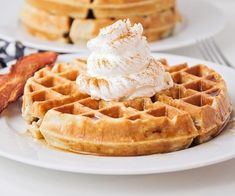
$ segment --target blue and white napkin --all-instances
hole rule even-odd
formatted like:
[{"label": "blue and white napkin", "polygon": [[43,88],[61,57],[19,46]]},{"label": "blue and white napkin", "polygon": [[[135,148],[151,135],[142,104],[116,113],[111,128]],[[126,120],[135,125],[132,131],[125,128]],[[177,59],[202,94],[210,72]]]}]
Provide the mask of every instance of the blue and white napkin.
[{"label": "blue and white napkin", "polygon": [[25,47],[23,44],[17,41],[15,42],[8,42],[2,39],[0,39],[0,68],[3,68],[7,66],[7,63],[11,61],[16,60],[25,55],[27,55],[35,52],[39,52],[39,51],[34,49]]}]

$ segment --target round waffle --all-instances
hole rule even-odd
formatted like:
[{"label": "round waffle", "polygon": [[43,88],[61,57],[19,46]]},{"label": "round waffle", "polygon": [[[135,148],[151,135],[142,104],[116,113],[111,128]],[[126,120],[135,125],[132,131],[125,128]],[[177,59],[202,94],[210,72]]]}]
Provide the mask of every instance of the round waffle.
[{"label": "round waffle", "polygon": [[25,87],[23,99],[22,113],[29,126],[29,130],[36,138],[44,138],[49,145],[66,150],[81,153],[116,156],[144,155],[149,154],[169,152],[187,148],[193,144],[199,144],[207,141],[219,134],[230,115],[232,109],[227,92],[226,84],[220,75],[204,65],[196,65],[188,68],[187,64],[183,64],[170,67],[165,60],[161,60],[167,71],[171,73],[172,78],[174,82],[174,86],[168,90],[162,91],[150,98],[140,98],[123,102],[108,102],[101,100],[95,100],[91,98],[86,94],[80,92],[75,83],[77,76],[86,69],[86,61],[78,59],[72,63],[62,63],[55,65],[53,69],[47,68],[43,69],[37,72],[34,77],[30,78]]},{"label": "round waffle", "polygon": [[[171,10],[165,10],[167,11],[157,12],[153,13],[147,16],[134,16],[129,18],[132,23],[136,23],[140,22],[143,25],[144,29],[144,35],[147,37],[148,41],[152,41],[166,37],[172,34],[174,30],[176,18],[175,13]],[[83,40],[88,40],[98,35],[100,29],[106,26],[108,26],[112,24],[118,20],[116,19],[95,19],[97,20],[89,19],[75,19],[72,24],[70,32],[70,37],[73,43],[77,43],[78,44]]]},{"label": "round waffle", "polygon": [[94,18],[122,18],[125,16],[126,18],[135,16],[140,15],[147,15],[155,12],[169,9],[175,7],[175,0],[117,0],[80,0],[76,1],[72,0],[26,0],[26,2],[39,9],[41,9],[54,14],[59,15],[69,16],[73,18],[81,18],[85,19],[89,15],[93,15]]},{"label": "round waffle", "polygon": [[25,4],[23,8],[20,16],[21,22],[28,31],[29,32],[33,35],[41,38],[59,42],[66,43],[69,41],[68,34],[70,30],[71,20],[69,17],[56,15],[51,14],[42,10],[40,10],[34,7],[29,4]]}]

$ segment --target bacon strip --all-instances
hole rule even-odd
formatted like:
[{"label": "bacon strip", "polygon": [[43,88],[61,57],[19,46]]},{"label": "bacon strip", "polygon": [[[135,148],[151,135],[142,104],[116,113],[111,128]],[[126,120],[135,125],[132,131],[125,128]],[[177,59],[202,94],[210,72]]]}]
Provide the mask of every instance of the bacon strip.
[{"label": "bacon strip", "polygon": [[1,112],[7,107],[9,103],[16,101],[23,93],[24,87],[27,80],[37,71],[42,68],[46,66],[53,66],[57,58],[58,54],[53,52],[45,52],[43,53],[37,53],[26,56],[18,60],[11,68],[9,73],[0,75],[0,112]]}]

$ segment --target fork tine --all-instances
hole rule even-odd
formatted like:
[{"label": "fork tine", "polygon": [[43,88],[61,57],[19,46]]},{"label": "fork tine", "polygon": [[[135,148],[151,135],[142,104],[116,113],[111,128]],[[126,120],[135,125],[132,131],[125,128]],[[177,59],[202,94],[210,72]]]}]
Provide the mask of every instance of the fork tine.
[{"label": "fork tine", "polygon": [[207,51],[202,44],[202,40],[200,39],[201,40],[197,40],[197,45],[200,52],[205,60],[210,61],[211,61],[210,57],[208,56]]},{"label": "fork tine", "polygon": [[220,55],[217,50],[214,46],[210,38],[209,38],[204,41],[205,43],[205,45],[206,43],[211,54],[214,58],[214,62],[218,63],[219,64],[225,65],[225,63],[221,57],[220,56]]},{"label": "fork tine", "polygon": [[198,44],[197,45],[200,51],[203,56],[204,59],[207,60],[223,65],[225,65],[229,67],[233,67],[228,61],[213,38],[209,38],[207,39],[202,39],[198,40]]},{"label": "fork tine", "polygon": [[206,40],[207,39],[202,39],[201,41],[203,48],[204,46],[205,51],[209,57],[210,61],[218,63],[216,62],[218,62],[217,59],[216,60],[214,53],[213,55],[213,51],[212,51],[210,46]]},{"label": "fork tine", "polygon": [[217,44],[213,38],[210,38],[211,42],[211,44],[212,44],[214,48],[220,56],[221,58],[224,62],[224,64],[228,66],[229,67],[233,67],[229,61],[227,59]]}]

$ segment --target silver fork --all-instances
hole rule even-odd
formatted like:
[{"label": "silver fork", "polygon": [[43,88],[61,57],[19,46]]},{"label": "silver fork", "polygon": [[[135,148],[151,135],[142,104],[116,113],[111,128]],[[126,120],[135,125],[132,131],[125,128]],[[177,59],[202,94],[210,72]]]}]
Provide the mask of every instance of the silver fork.
[{"label": "silver fork", "polygon": [[204,59],[208,61],[213,61],[211,62],[217,63],[223,65],[225,65],[229,67],[234,68],[233,66],[227,59],[220,48],[219,47],[217,43],[215,42],[214,38],[211,37],[211,38],[197,40],[197,45],[201,53],[202,54]]}]

